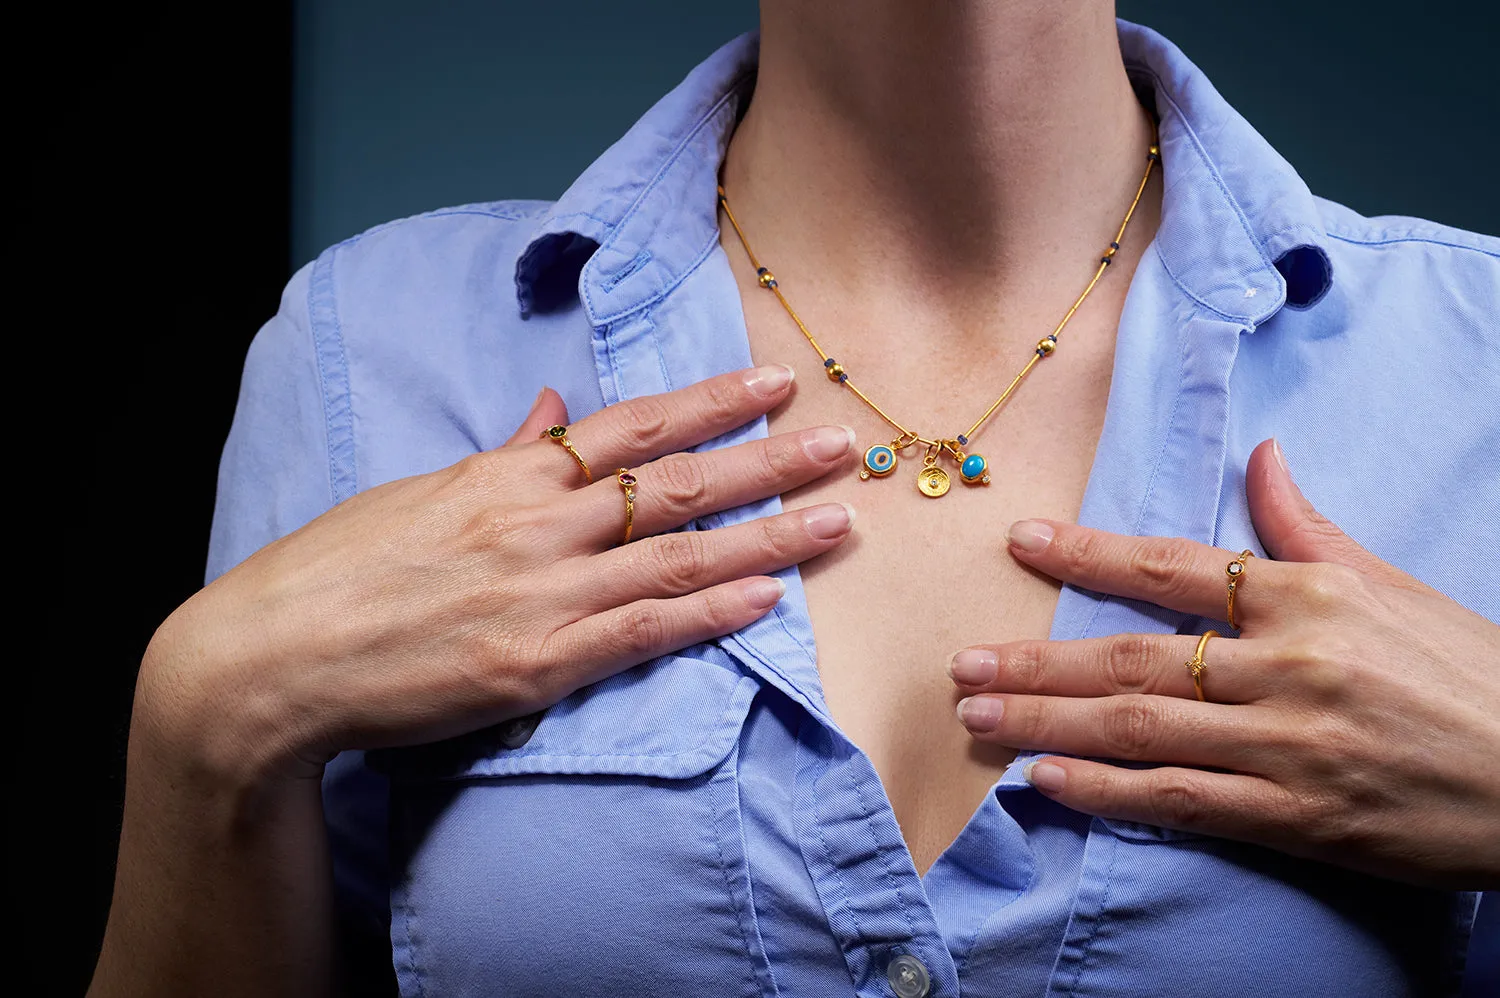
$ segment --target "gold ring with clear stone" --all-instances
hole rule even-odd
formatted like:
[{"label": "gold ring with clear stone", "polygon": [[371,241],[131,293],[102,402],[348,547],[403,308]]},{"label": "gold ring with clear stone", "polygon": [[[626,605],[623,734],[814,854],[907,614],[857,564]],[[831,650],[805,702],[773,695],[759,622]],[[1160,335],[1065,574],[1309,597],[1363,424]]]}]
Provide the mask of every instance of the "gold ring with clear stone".
[{"label": "gold ring with clear stone", "polygon": [[625,504],[625,522],[622,545],[630,542],[633,528],[634,508],[636,495],[635,488],[638,478],[626,468],[620,468],[616,470],[616,479],[623,492]]},{"label": "gold ring with clear stone", "polygon": [[1235,618],[1235,598],[1238,586],[1244,579],[1247,560],[1254,556],[1252,551],[1246,549],[1233,561],[1226,566],[1227,586],[1227,620],[1231,627],[1238,628]]}]

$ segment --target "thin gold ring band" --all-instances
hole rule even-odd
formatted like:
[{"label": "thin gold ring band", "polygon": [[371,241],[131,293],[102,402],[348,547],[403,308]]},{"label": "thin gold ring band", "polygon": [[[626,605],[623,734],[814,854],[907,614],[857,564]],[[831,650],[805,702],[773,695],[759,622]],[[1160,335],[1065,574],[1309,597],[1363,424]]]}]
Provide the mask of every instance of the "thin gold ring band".
[{"label": "thin gold ring band", "polygon": [[625,468],[618,468],[615,473],[617,481],[623,492],[625,504],[625,522],[622,545],[630,542],[632,536],[637,477]]},{"label": "thin gold ring band", "polygon": [[1235,560],[1228,563],[1225,570],[1227,581],[1227,621],[1232,628],[1239,629],[1235,619],[1235,599],[1238,586],[1245,578],[1246,567],[1248,559],[1254,556],[1252,550],[1246,549]]},{"label": "thin gold ring band", "polygon": [[568,427],[563,425],[554,425],[542,431],[541,435],[550,438],[562,446],[573,458],[581,469],[588,483],[593,484],[593,478],[588,465],[567,436]]},{"label": "thin gold ring band", "polygon": [[1220,636],[1217,631],[1209,630],[1200,636],[1196,649],[1192,658],[1184,663],[1191,674],[1193,679],[1197,699],[1202,703],[1206,700],[1203,689],[1202,676],[1208,667],[1204,659],[1204,652],[1209,639]]}]

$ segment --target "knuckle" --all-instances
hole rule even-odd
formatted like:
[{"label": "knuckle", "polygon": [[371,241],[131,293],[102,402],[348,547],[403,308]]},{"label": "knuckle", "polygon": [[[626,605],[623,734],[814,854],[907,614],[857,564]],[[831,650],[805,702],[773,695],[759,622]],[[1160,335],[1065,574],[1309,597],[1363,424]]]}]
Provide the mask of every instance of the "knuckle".
[{"label": "knuckle", "polygon": [[1324,849],[1342,844],[1350,833],[1348,818],[1350,809],[1341,805],[1336,795],[1325,792],[1306,792],[1289,795],[1281,810],[1284,815],[1281,825],[1290,830],[1297,840]]},{"label": "knuckle", "polygon": [[1149,780],[1147,800],[1149,811],[1157,825],[1181,828],[1201,827],[1209,823],[1214,816],[1213,810],[1192,779],[1186,773],[1170,771],[1159,771]]},{"label": "knuckle", "polygon": [[1124,759],[1139,759],[1147,757],[1158,741],[1161,724],[1160,711],[1149,698],[1138,694],[1128,694],[1113,699],[1113,706],[1105,711],[1101,728],[1105,744],[1114,757]]},{"label": "knuckle", "polygon": [[1295,685],[1296,691],[1316,702],[1325,703],[1337,700],[1349,691],[1356,680],[1352,665],[1357,659],[1350,654],[1351,649],[1340,639],[1320,634],[1312,636],[1295,638],[1284,646],[1278,657],[1284,670]]},{"label": "knuckle", "polygon": [[787,521],[779,517],[767,517],[758,522],[757,544],[762,553],[777,561],[795,561],[800,551],[800,544],[807,536],[806,531],[800,528],[793,529]]},{"label": "knuckle", "polygon": [[1190,583],[1193,566],[1191,555],[1183,543],[1175,538],[1144,538],[1134,546],[1128,560],[1128,569],[1146,580],[1152,587],[1167,592],[1175,593]]},{"label": "knuckle", "polygon": [[735,423],[742,407],[746,389],[741,382],[730,383],[717,378],[703,383],[702,402],[705,416],[714,426]]},{"label": "knuckle", "polygon": [[1006,647],[1001,658],[1000,666],[1008,685],[1020,692],[1033,693],[1043,693],[1045,684],[1045,664],[1043,658],[1045,646],[1042,642],[1022,641]]},{"label": "knuckle", "polygon": [[1307,607],[1320,612],[1331,611],[1358,597],[1365,586],[1363,576],[1357,571],[1346,566],[1329,563],[1313,563],[1307,565],[1299,574],[1298,597]]},{"label": "knuckle", "polygon": [[694,531],[668,533],[657,537],[653,543],[658,575],[670,586],[679,591],[689,590],[697,587],[706,567],[706,555],[702,537]]},{"label": "knuckle", "polygon": [[507,700],[522,699],[540,694],[545,687],[545,669],[540,667],[536,656],[528,654],[525,642],[511,631],[493,628],[474,628],[460,639],[459,676],[466,685],[482,690],[489,696]]},{"label": "knuckle", "polygon": [[772,484],[778,482],[795,469],[804,457],[800,444],[789,440],[765,440],[756,450],[754,474],[757,481],[763,484]]},{"label": "knuckle", "polygon": [[657,487],[660,498],[669,508],[683,510],[697,507],[709,490],[701,459],[692,454],[676,454],[663,458],[656,463]]},{"label": "knuckle", "polygon": [[1159,665],[1161,658],[1151,637],[1144,634],[1122,634],[1109,640],[1105,647],[1102,663],[1103,677],[1107,685],[1115,691],[1126,693],[1146,692],[1153,687],[1160,674]]},{"label": "knuckle", "polygon": [[723,633],[732,630],[739,625],[739,616],[743,609],[743,602],[722,588],[706,591],[703,595],[704,618],[715,632]]},{"label": "knuckle", "polygon": [[629,608],[620,616],[617,639],[621,647],[630,655],[644,657],[651,655],[662,647],[667,631],[666,621],[661,610],[654,604]]},{"label": "knuckle", "polygon": [[662,437],[670,424],[670,413],[665,403],[653,396],[644,396],[621,404],[619,417],[622,430],[629,444],[639,447],[648,447]]},{"label": "knuckle", "polygon": [[474,513],[461,529],[461,541],[463,549],[491,551],[511,550],[529,543],[534,536],[538,527],[536,514],[530,509],[508,506],[487,506]]}]

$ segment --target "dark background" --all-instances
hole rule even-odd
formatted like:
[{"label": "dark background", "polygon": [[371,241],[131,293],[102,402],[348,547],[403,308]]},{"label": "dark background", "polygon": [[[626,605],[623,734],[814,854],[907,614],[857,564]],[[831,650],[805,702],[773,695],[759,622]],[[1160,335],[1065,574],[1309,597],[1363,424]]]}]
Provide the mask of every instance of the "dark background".
[{"label": "dark background", "polygon": [[[28,185],[17,191],[23,236],[10,236],[22,278],[9,285],[10,396],[24,400],[21,452],[40,455],[12,478],[19,509],[42,514],[12,517],[24,561],[13,574],[42,607],[16,623],[34,638],[22,650],[20,789],[8,811],[24,838],[12,857],[23,875],[12,900],[27,922],[20,965],[35,978],[27,993],[80,994],[87,985],[107,910],[123,788],[124,747],[135,668],[155,626],[201,584],[219,450],[230,423],[245,349],[293,269],[327,245],[381,221],[450,203],[508,197],[552,197],[712,48],[755,23],[756,4],[661,0],[535,4],[487,0],[265,0],[224,13],[181,4],[39,25],[12,36],[12,52],[28,48],[41,69],[12,87],[26,112]],[[1368,214],[1407,213],[1493,234],[1500,231],[1493,165],[1500,160],[1500,109],[1493,72],[1498,6],[1490,2],[1189,4],[1132,0],[1119,11],[1170,36],[1321,193]]]}]

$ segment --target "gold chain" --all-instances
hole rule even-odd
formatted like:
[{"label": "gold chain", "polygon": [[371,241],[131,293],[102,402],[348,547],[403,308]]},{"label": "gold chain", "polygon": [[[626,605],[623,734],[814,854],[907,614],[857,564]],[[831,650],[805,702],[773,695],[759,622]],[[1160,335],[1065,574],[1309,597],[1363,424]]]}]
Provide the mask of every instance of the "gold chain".
[{"label": "gold chain", "polygon": [[991,483],[987,461],[978,454],[967,454],[962,450],[1007,400],[1038,363],[1054,353],[1060,334],[1097,284],[1119,250],[1127,228],[1145,190],[1155,165],[1161,157],[1154,132],[1144,175],[1118,229],[1085,288],[1049,335],[1038,342],[1028,362],[968,430],[952,438],[929,438],[907,428],[880,407],[853,383],[844,367],[825,351],[789,303],[772,272],[760,263],[730,208],[723,186],[718,185],[718,199],[757,274],[759,284],[773,293],[823,362],[828,380],[845,387],[899,433],[889,444],[878,444],[866,450],[860,478],[885,477],[895,470],[898,454],[920,444],[927,448],[917,482],[920,491],[934,498],[947,492],[951,483],[947,472],[937,466],[938,457],[946,455],[958,465],[961,479],[971,485]]}]

